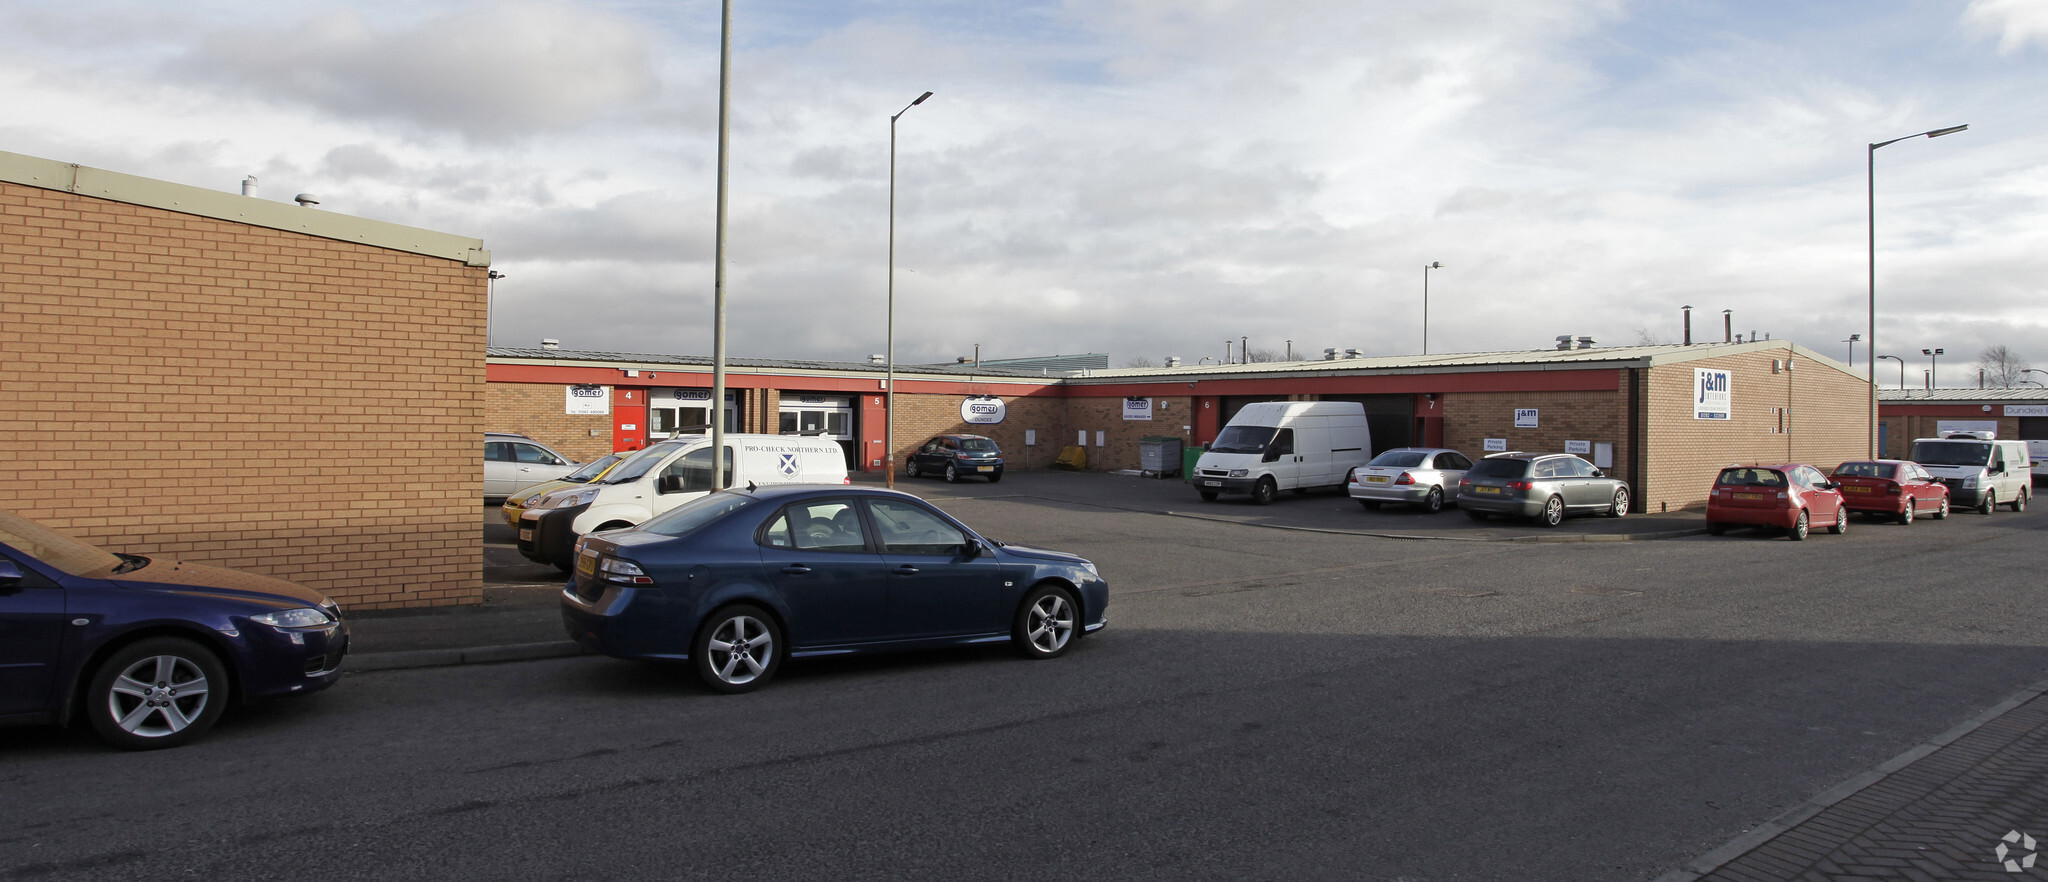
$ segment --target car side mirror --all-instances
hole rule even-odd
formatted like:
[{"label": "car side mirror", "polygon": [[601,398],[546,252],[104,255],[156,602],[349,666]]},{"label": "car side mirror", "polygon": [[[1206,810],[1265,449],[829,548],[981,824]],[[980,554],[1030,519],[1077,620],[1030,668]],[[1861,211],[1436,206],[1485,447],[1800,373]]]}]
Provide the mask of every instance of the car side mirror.
[{"label": "car side mirror", "polygon": [[1605,477],[1605,473],[1599,468],[1596,467],[1592,469],[1591,474],[1594,477]]},{"label": "car side mirror", "polygon": [[25,577],[23,572],[14,561],[4,558],[0,558],[0,592],[11,592],[20,587]]},{"label": "car side mirror", "polygon": [[664,494],[682,492],[682,476],[674,474],[667,474],[659,477],[656,482],[657,493]]}]

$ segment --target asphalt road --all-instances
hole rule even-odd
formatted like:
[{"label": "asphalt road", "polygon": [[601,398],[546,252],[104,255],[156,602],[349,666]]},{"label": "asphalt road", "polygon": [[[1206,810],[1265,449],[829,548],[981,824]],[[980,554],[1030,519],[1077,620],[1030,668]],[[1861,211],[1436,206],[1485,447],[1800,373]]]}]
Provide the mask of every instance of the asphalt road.
[{"label": "asphalt road", "polygon": [[2048,630],[2039,596],[2048,514],[1961,515],[1906,527],[1866,522],[1801,543],[1749,533],[1643,542],[1536,545],[1383,539],[1142,513],[1006,480],[1002,485],[913,486],[996,538],[1077,551],[1100,562],[1113,587],[1111,626],[1059,661],[1026,663],[1002,648],[788,664],[773,686],[747,697],[710,696],[685,671],[593,658],[354,675],[325,694],[238,710],[198,745],[145,755],[110,752],[81,731],[0,729],[0,877],[11,879],[250,878],[1046,878],[1649,879],[1979,711],[2048,674]]}]

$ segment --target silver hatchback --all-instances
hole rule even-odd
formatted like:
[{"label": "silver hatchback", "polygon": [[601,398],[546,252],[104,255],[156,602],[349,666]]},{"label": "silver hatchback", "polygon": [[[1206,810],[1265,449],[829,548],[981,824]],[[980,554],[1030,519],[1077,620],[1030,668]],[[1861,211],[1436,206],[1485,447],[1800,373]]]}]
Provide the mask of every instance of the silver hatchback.
[{"label": "silver hatchback", "polygon": [[1458,506],[1475,520],[1484,520],[1494,514],[1527,517],[1546,527],[1556,527],[1567,515],[1598,513],[1617,518],[1627,513],[1630,502],[1628,485],[1619,479],[1608,477],[1591,463],[1575,455],[1509,452],[1493,454],[1473,464],[1461,481],[1456,498]]},{"label": "silver hatchback", "polygon": [[1382,452],[1365,465],[1352,469],[1346,481],[1347,493],[1367,510],[1377,509],[1382,503],[1402,503],[1433,513],[1440,511],[1451,493],[1455,493],[1471,461],[1458,451],[1438,448],[1398,448]]}]

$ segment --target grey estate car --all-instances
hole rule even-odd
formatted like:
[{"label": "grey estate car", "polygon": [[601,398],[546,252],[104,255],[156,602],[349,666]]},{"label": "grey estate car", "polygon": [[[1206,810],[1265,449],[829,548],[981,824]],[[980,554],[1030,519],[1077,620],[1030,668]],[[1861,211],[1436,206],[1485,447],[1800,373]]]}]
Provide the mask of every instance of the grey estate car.
[{"label": "grey estate car", "polygon": [[1347,494],[1368,510],[1376,509],[1383,503],[1404,503],[1431,513],[1438,512],[1458,488],[1459,482],[1472,462],[1458,451],[1438,448],[1397,448],[1382,452],[1365,465],[1352,469],[1346,483]]},{"label": "grey estate car", "polygon": [[1516,452],[1495,453],[1473,464],[1460,482],[1456,499],[1457,505],[1475,520],[1484,520],[1495,513],[1530,518],[1542,526],[1555,527],[1569,514],[1603,513],[1610,517],[1622,517],[1629,507],[1629,490],[1626,482],[1607,476],[1587,461],[1575,455]]}]

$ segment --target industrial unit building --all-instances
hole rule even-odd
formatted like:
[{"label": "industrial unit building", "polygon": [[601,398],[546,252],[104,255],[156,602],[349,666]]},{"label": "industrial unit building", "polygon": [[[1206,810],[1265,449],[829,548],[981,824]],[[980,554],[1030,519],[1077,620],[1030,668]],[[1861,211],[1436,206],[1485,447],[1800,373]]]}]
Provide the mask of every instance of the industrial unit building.
[{"label": "industrial unit building", "polygon": [[[967,432],[991,436],[1019,467],[1044,466],[1069,444],[1084,447],[1092,469],[1137,469],[1141,439],[1165,436],[1205,445],[1244,403],[1275,400],[1348,400],[1365,405],[1377,450],[1413,445],[1448,446],[1476,455],[1501,449],[1577,452],[1634,486],[1638,512],[1702,507],[1716,470],[1729,462],[1806,461],[1826,467],[1867,452],[1867,384],[1836,361],[1783,340],[1735,343],[1563,349],[1082,371],[1059,377],[1000,365],[897,366],[895,449],[884,452],[884,364],[733,360],[728,365],[727,428],[738,432],[823,431],[847,447],[850,468],[870,471],[901,464],[909,452],[934,433]],[[488,429],[527,433],[576,456],[592,456],[667,436],[667,427],[708,423],[708,359],[560,350],[492,348],[489,352]]]}]

